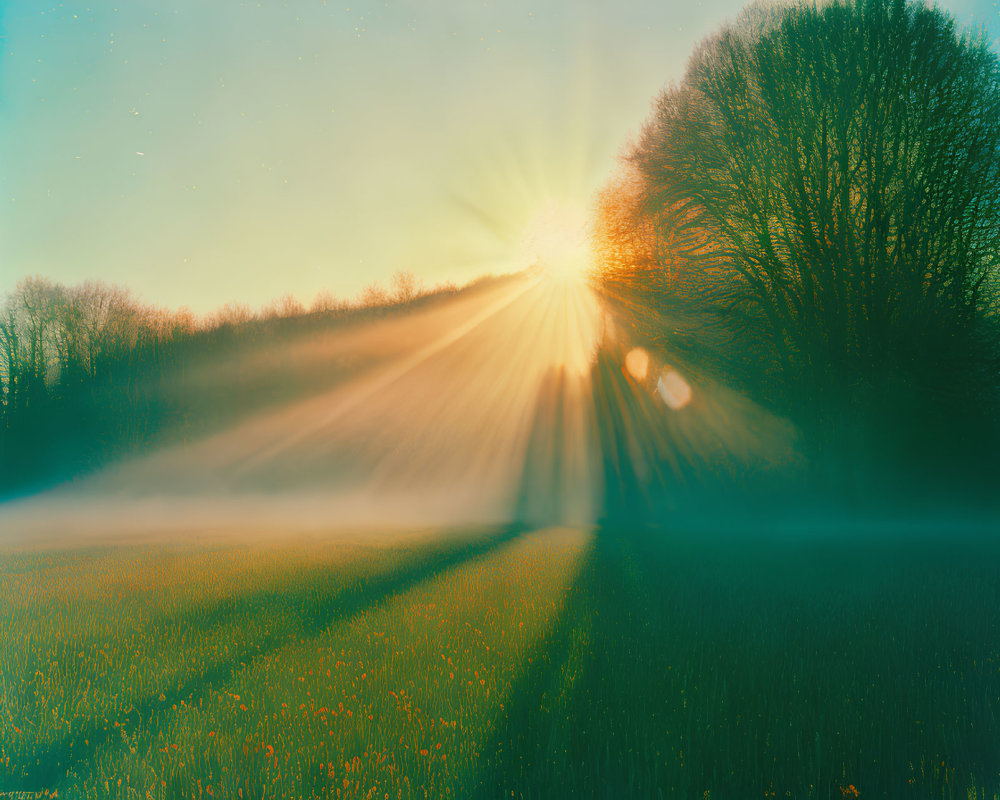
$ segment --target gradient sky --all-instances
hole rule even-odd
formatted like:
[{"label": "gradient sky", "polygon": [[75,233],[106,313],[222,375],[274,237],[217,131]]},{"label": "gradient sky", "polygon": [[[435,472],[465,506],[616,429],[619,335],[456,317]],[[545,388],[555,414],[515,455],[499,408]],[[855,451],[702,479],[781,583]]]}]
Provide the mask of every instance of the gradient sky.
[{"label": "gradient sky", "polygon": [[[741,0],[618,2],[611,0],[393,0],[386,2],[303,0],[48,3],[0,1],[0,294],[26,275],[41,274],[68,284],[93,277],[129,286],[148,302],[204,312],[231,300],[258,306],[289,291],[308,303],[320,288],[348,297],[370,282],[407,268],[432,283],[513,268],[524,231],[554,206],[583,214],[625,143],[638,131],[656,91],[681,75],[692,46],[744,6]],[[995,43],[1000,35],[1000,13],[995,0],[953,0],[943,4],[965,22],[986,25]]]}]

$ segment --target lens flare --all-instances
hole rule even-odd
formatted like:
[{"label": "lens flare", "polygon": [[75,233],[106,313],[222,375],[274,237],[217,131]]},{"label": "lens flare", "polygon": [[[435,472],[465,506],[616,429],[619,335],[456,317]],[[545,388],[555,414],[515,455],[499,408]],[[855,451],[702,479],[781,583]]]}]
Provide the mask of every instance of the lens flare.
[{"label": "lens flare", "polygon": [[692,391],[690,386],[678,372],[669,367],[663,369],[657,383],[657,392],[666,405],[673,410],[680,410],[689,404],[692,398]]},{"label": "lens flare", "polygon": [[639,346],[630,350],[625,357],[625,367],[629,375],[636,381],[641,383],[645,381],[648,374],[650,360],[648,352]]}]

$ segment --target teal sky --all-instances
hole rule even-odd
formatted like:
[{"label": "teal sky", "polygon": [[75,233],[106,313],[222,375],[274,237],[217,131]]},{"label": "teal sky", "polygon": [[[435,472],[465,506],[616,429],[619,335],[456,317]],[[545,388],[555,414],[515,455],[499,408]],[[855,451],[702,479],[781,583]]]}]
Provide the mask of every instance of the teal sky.
[{"label": "teal sky", "polygon": [[[205,312],[230,300],[258,305],[290,291],[307,303],[323,287],[345,297],[404,268],[432,283],[512,268],[524,230],[554,207],[584,213],[596,188],[609,176],[622,146],[637,132],[659,87],[680,77],[693,45],[744,6],[739,0],[676,2],[437,0],[376,2],[304,0],[46,3],[0,1],[0,294],[26,275],[41,274],[69,284],[93,277],[129,286],[148,302]],[[986,25],[995,42],[1000,33],[1000,13],[994,0],[954,0],[943,5],[965,22]]]}]

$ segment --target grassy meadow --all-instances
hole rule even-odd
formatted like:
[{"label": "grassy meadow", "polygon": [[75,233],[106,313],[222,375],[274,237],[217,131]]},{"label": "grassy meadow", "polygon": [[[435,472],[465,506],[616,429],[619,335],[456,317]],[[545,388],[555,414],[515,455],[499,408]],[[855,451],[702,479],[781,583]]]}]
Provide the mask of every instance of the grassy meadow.
[{"label": "grassy meadow", "polygon": [[0,792],[48,792],[71,798],[428,798],[432,797],[947,798],[978,800],[1000,796],[1000,547],[977,541],[826,541],[600,529],[507,529],[286,537],[282,539],[153,542],[11,552],[0,556]]}]

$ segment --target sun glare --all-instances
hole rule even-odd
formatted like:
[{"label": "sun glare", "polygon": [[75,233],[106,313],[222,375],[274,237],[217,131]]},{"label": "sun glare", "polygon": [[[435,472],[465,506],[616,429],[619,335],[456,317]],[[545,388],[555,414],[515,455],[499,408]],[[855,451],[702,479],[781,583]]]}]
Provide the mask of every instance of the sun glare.
[{"label": "sun glare", "polygon": [[560,280],[575,280],[583,277],[591,266],[586,214],[566,206],[550,205],[539,212],[530,220],[521,237],[518,249],[518,257],[526,266],[537,268],[544,276]]}]

